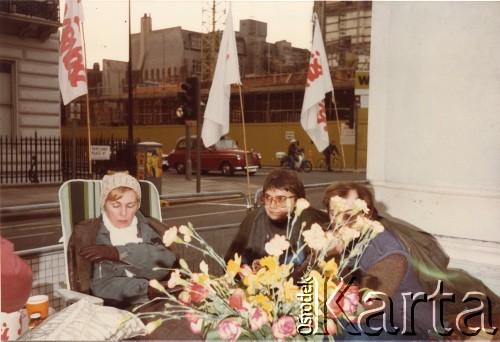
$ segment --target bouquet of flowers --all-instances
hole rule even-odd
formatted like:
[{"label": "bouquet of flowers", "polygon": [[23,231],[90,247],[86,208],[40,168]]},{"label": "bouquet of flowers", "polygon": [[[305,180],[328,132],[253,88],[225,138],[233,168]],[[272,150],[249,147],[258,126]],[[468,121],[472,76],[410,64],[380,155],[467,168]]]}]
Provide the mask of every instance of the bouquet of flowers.
[{"label": "bouquet of flowers", "polygon": [[[327,228],[315,223],[306,231],[303,223],[300,232],[304,243],[297,245],[295,250],[290,248],[291,227],[309,204],[305,199],[298,199],[292,216],[291,204],[287,203],[289,209],[287,229],[285,235],[276,235],[264,246],[268,255],[250,265],[243,264],[241,256],[237,255],[226,263],[201,237],[190,224],[170,228],[163,237],[163,243],[168,247],[175,243],[196,249],[215,260],[223,269],[223,276],[212,276],[205,261],[200,262],[200,272],[192,272],[184,260],[180,259],[180,268],[172,270],[167,288],[182,287],[182,291],[177,295],[170,294],[157,280],[150,281],[150,285],[165,293],[165,311],[157,314],[161,317],[147,324],[146,330],[150,333],[166,320],[184,318],[189,322],[191,331],[209,340],[266,339],[312,339],[317,334],[332,336],[342,331],[343,321],[355,322],[363,308],[360,304],[360,291],[357,286],[344,283],[343,279],[357,268],[359,259],[370,240],[383,230],[382,224],[364,217],[369,211],[364,201],[356,199],[353,209],[347,211],[347,202],[338,196],[331,200],[333,204],[333,217]],[[295,282],[291,275],[295,267],[294,260],[300,257],[307,244],[311,252],[301,265],[305,264],[303,276]],[[280,264],[280,255],[292,253],[292,262]]]}]

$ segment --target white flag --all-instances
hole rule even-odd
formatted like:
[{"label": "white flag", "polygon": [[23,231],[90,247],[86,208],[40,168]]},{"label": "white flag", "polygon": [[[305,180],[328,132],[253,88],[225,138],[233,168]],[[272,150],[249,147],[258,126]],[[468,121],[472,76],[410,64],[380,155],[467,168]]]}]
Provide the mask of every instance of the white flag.
[{"label": "white flag", "polygon": [[62,25],[59,58],[59,83],[63,101],[65,105],[81,95],[87,94],[87,81],[80,28],[80,23],[84,20],[82,0],[66,0],[64,12],[64,17]]},{"label": "white flag", "polygon": [[221,41],[214,75],[204,115],[204,120],[201,135],[205,146],[210,146],[214,144],[225,134],[229,132],[229,113],[230,91],[231,84],[241,84],[239,70],[238,56],[235,36],[232,19],[231,8],[230,5]]},{"label": "white flag", "polygon": [[311,54],[307,77],[307,81],[301,115],[301,125],[308,134],[320,152],[324,150],[329,144],[329,140],[325,107],[325,94],[333,90],[333,86],[329,70],[328,61],[323,42],[318,18],[316,18]]}]

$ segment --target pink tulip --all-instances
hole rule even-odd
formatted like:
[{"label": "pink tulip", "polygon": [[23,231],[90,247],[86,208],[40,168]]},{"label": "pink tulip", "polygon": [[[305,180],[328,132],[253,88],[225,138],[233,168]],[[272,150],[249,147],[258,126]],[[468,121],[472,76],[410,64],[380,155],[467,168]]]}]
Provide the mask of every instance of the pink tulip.
[{"label": "pink tulip", "polygon": [[249,305],[247,301],[246,303],[246,298],[245,293],[243,289],[238,288],[230,295],[229,300],[229,306],[238,310],[243,311],[248,311]]},{"label": "pink tulip", "polygon": [[191,300],[195,303],[200,303],[205,300],[208,294],[208,290],[204,287],[203,286],[196,283],[194,283],[191,287]]},{"label": "pink tulip", "polygon": [[282,340],[296,335],[297,333],[296,325],[295,320],[292,316],[282,316],[276,321],[272,325],[272,331],[274,338],[278,340]]},{"label": "pink tulip", "polygon": [[236,341],[240,335],[242,331],[241,325],[240,323],[228,318],[227,318],[220,322],[220,323],[217,328],[219,335],[219,337],[223,340],[229,340],[232,342]]}]

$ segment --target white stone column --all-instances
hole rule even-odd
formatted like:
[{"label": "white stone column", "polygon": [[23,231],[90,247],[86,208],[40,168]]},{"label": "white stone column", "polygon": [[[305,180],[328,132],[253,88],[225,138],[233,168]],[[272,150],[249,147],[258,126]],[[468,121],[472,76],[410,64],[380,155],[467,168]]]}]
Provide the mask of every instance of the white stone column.
[{"label": "white stone column", "polygon": [[480,278],[496,292],[500,294],[500,19],[500,2],[412,2],[373,1],[369,109],[367,177],[373,185],[377,201],[383,205],[382,210],[436,235],[451,257],[451,265],[463,268]]}]

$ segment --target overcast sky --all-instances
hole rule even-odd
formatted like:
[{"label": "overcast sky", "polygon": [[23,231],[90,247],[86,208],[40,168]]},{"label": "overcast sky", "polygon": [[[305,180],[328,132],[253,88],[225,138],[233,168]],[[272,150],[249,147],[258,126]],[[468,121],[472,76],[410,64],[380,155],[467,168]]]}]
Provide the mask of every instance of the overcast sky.
[{"label": "overcast sky", "polygon": [[[273,43],[282,40],[287,40],[295,47],[311,49],[312,26],[311,21],[313,0],[287,1],[276,0],[272,1],[267,0],[249,1],[236,0],[231,2],[234,27],[235,31],[239,31],[239,22],[243,19],[253,19],[267,23],[267,42]],[[102,59],[110,59],[124,61],[128,61],[128,0],[82,0],[85,18],[84,25],[84,34],[86,49],[87,65],[90,69],[94,63],[98,62],[102,66]],[[153,30],[180,26],[184,29],[200,32],[206,32],[201,23],[211,17],[202,13],[202,8],[209,8],[213,4],[213,0],[186,0],[182,1],[166,0],[131,0],[131,13],[132,33],[138,33],[140,29],[140,18],[146,13],[152,17]],[[223,30],[226,17],[223,10],[229,7],[229,1],[215,1],[217,10],[217,27]],[[61,0],[61,12],[64,11],[65,0]]]}]

